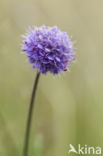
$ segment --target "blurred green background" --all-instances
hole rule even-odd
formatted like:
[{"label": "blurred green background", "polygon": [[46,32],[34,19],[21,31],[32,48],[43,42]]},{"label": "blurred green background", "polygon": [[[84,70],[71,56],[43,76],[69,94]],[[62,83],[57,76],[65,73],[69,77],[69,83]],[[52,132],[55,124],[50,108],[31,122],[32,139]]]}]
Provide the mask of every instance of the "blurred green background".
[{"label": "blurred green background", "polygon": [[68,156],[69,144],[73,144],[76,148],[78,144],[92,146],[96,147],[97,146],[103,147],[103,0],[26,0],[0,0],[0,156],[22,156],[22,150],[24,141],[25,129],[28,111],[31,92],[36,72],[28,62],[27,57],[21,54],[21,40],[22,42],[21,34],[24,34],[29,25],[35,25],[40,26],[44,24],[52,26],[58,25],[61,30],[66,30],[68,34],[73,36],[73,40],[77,41],[76,45],[77,61],[72,65],[71,72],[67,72],[59,78],[59,76],[54,77],[49,74],[46,76],[41,76],[38,88],[38,91],[36,99],[35,112],[33,117],[30,143],[29,156]]}]

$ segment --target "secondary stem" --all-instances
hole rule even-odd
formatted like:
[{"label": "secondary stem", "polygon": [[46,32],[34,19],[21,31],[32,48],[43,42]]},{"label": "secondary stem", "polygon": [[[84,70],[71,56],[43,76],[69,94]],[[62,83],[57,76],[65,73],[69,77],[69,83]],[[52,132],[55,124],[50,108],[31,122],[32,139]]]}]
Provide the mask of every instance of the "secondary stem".
[{"label": "secondary stem", "polygon": [[29,143],[30,131],[32,118],[33,112],[33,110],[35,99],[37,88],[38,83],[40,75],[40,74],[38,71],[35,79],[32,93],[30,103],[28,116],[27,123],[26,132],[24,146],[24,151],[23,156],[28,156],[28,151]]}]

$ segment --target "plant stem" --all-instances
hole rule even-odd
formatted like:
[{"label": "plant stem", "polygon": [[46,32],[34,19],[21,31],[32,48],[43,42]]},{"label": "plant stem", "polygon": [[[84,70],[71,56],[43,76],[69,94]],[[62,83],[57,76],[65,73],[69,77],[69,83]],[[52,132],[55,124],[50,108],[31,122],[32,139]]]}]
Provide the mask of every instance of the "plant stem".
[{"label": "plant stem", "polygon": [[32,118],[33,114],[33,110],[35,99],[37,88],[38,83],[40,74],[38,71],[35,79],[32,93],[30,103],[28,116],[27,123],[26,131],[25,138],[24,147],[24,151],[23,156],[28,156],[29,141],[30,135],[30,131]]}]

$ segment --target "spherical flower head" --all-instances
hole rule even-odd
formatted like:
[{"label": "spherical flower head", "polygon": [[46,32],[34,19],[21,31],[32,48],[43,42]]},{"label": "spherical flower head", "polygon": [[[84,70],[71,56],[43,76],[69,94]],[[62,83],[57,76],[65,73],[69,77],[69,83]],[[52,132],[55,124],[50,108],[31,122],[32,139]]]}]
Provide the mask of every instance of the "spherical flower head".
[{"label": "spherical flower head", "polygon": [[25,51],[26,55],[28,56],[29,60],[30,63],[33,64],[33,69],[38,68],[38,71],[44,74],[45,74],[48,72],[52,73],[53,75],[69,70],[70,61],[71,62],[73,62],[75,58],[74,45],[70,38],[67,34],[66,32],[62,31],[59,30],[58,27],[51,27],[45,26],[37,27],[33,26],[35,27],[29,27],[29,30],[28,30],[26,35],[23,35],[24,40],[23,41],[22,46],[22,50]]}]

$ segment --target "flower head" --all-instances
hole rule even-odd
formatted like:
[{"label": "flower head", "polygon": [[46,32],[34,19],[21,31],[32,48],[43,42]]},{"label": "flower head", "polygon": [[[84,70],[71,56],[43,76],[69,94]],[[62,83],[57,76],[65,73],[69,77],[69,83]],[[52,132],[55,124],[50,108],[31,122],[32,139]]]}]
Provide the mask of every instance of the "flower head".
[{"label": "flower head", "polygon": [[51,27],[45,26],[37,27],[33,26],[35,27],[30,27],[29,30],[26,35],[23,35],[24,39],[22,46],[22,50],[25,51],[27,56],[28,56],[29,60],[30,63],[33,64],[33,68],[38,68],[38,71],[44,74],[45,74],[48,72],[52,73],[53,74],[57,74],[68,70],[71,61],[72,62],[75,58],[74,47],[73,42],[72,42],[70,37],[68,36],[66,32],[62,31],[59,30],[58,27]]}]

